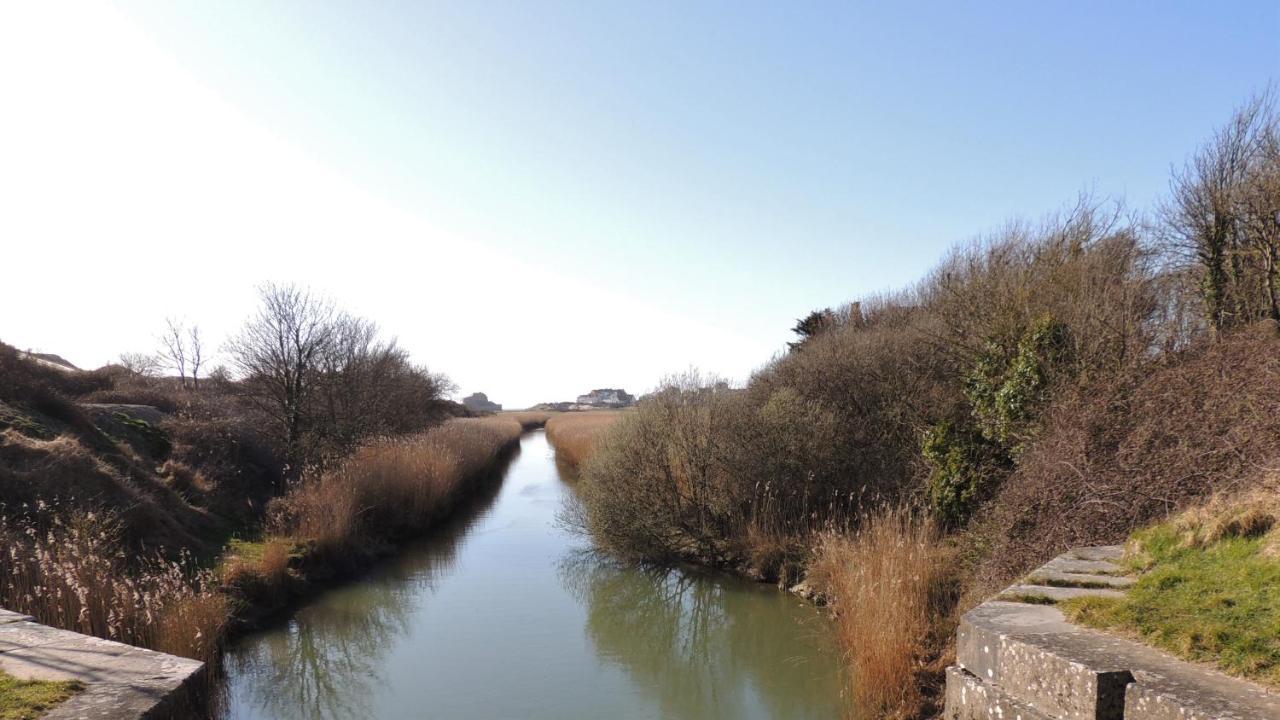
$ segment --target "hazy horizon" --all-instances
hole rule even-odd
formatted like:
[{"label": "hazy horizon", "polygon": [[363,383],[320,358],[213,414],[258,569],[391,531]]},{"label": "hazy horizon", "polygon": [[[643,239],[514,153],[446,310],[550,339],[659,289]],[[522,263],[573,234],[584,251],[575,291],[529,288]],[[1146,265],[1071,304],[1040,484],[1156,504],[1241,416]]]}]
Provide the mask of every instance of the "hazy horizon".
[{"label": "hazy horizon", "polygon": [[1110,3],[854,6],[685,5],[230,3],[179,6],[161,1],[107,4],[19,3],[0,8],[0,223],[9,311],[0,320],[0,341],[95,368],[126,352],[151,351],[168,315],[199,323],[215,347],[252,312],[261,282],[294,282],[330,296],[343,308],[376,321],[420,362],[453,378],[462,396],[479,391],[510,408],[573,398],[593,388],[620,387],[639,395],[668,373],[694,366],[739,382],[783,348],[796,317],[917,280],[954,244],[1018,217],[1034,218],[1062,207],[1084,189],[1144,211],[1166,190],[1168,174],[1247,98],[1280,76],[1280,4],[1235,2],[1230,13],[1199,3],[1119,8]]}]

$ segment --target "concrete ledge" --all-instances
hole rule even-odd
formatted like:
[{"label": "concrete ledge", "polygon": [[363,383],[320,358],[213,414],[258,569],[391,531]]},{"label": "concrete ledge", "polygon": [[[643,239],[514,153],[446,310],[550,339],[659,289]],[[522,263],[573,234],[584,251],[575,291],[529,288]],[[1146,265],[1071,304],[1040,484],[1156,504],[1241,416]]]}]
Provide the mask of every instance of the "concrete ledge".
[{"label": "concrete ledge", "polygon": [[996,685],[984,682],[960,667],[953,666],[946,669],[945,720],[1052,720],[1048,716],[1010,697]]},{"label": "concrete ledge", "polygon": [[1072,718],[1110,720],[1122,719],[1126,687],[1132,680],[1127,664],[1096,647],[1092,636],[1082,643],[1077,635],[1086,632],[1066,622],[1060,611],[1050,606],[989,601],[963,616],[958,632],[957,664],[983,680],[998,685],[1010,696],[1054,718]]},{"label": "concrete ledge", "polygon": [[[1118,589],[1014,585],[997,600],[987,602],[963,615],[957,633],[957,668],[948,670],[945,717],[954,720],[976,720],[980,718],[1022,718],[1065,720],[1280,720],[1280,695],[1259,686],[1180,659],[1131,640],[1070,624],[1054,605],[1006,601],[1002,598],[1045,598],[1051,601],[1084,595],[1123,596]],[[1085,575],[1087,584],[1095,584],[1094,577],[1110,577],[1119,547],[1080,548],[1055,559],[1029,577],[1047,574]]]},{"label": "concrete ledge", "polygon": [[18,678],[48,680],[77,680],[86,688],[44,716],[45,720],[128,720],[172,717],[183,709],[193,687],[203,677],[204,663],[41,625],[15,613],[0,610],[0,669]]}]

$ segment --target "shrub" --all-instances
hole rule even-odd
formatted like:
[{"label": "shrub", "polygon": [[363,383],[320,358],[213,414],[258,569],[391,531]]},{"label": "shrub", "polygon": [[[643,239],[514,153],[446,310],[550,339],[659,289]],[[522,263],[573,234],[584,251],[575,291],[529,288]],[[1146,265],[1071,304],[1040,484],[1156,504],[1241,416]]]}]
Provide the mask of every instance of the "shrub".
[{"label": "shrub", "polygon": [[990,539],[992,551],[981,568],[978,590],[996,590],[1030,568],[1075,545],[1121,542],[1134,530],[1224,489],[1247,487],[1256,480],[1259,467],[1274,467],[1280,452],[1280,339],[1275,324],[1266,321],[1160,360],[1066,389],[1042,415],[1039,439],[1023,452],[1016,467],[974,531]]},{"label": "shrub", "polygon": [[931,467],[928,489],[930,508],[948,525],[956,525],[967,519],[984,491],[989,491],[993,479],[1008,472],[1008,457],[979,432],[965,424],[943,421],[925,431],[922,443],[922,455]]}]

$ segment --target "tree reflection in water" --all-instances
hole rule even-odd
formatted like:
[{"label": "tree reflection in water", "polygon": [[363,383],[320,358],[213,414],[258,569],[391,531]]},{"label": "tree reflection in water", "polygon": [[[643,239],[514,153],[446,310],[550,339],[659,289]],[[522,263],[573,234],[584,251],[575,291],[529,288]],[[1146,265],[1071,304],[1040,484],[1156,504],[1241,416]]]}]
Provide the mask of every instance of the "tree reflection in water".
[{"label": "tree reflection in water", "polygon": [[418,601],[430,596],[432,589],[455,569],[458,549],[469,528],[494,504],[507,462],[447,521],[434,530],[430,539],[391,560],[360,581],[328,592],[325,601],[302,607],[289,622],[287,632],[267,632],[260,638],[247,638],[229,655],[234,675],[256,678],[251,685],[253,704],[266,716],[285,719],[346,720],[366,718],[375,692],[385,685],[381,675],[395,639],[408,634]]},{"label": "tree reflection in water", "polygon": [[827,639],[827,619],[795,598],[739,580],[684,569],[656,568],[642,569],[612,561],[591,551],[568,554],[560,563],[559,572],[563,584],[587,606],[587,632],[600,658],[624,668],[644,691],[654,696],[666,717],[761,717],[830,718],[839,714],[840,675],[829,660],[836,651]]}]

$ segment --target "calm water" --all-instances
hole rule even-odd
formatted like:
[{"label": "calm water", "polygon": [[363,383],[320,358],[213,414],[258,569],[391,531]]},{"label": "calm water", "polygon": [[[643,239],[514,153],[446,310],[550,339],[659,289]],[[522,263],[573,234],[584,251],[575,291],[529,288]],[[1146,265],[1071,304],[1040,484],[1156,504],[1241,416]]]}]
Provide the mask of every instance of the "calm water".
[{"label": "calm water", "polygon": [[559,474],[543,432],[526,435],[505,476],[444,532],[379,567],[358,583],[323,594],[297,612],[285,625],[243,639],[228,652],[227,714],[230,719],[463,718],[838,718],[839,671],[826,617],[801,601],[767,586],[682,571],[655,573],[616,565],[590,553],[587,540],[564,529],[558,519],[572,490]]}]

